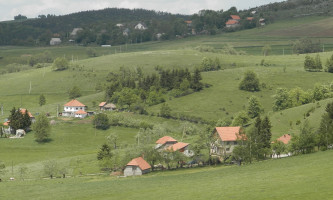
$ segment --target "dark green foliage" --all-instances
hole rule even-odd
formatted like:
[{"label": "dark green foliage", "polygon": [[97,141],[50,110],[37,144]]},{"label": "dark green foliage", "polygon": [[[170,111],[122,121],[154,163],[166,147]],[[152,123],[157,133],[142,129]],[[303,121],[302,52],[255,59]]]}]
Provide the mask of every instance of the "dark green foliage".
[{"label": "dark green foliage", "polygon": [[46,104],[46,99],[44,95],[42,93],[39,97],[39,105],[42,106]]},{"label": "dark green foliage", "polygon": [[170,118],[171,116],[171,109],[167,103],[163,103],[165,104],[162,104],[160,111],[160,116],[166,118]]},{"label": "dark green foliage", "polygon": [[315,68],[315,62],[313,58],[308,55],[305,57],[304,65],[304,69],[307,71],[310,71]]},{"label": "dark green foliage", "polygon": [[308,121],[304,121],[306,122],[300,127],[300,135],[298,136],[293,136],[291,140],[291,151],[295,153],[296,154],[300,154],[300,153],[304,154],[313,152],[316,145],[316,137],[314,133],[313,128],[309,126],[309,122]]},{"label": "dark green foliage", "polygon": [[262,111],[262,106],[259,101],[257,97],[255,96],[251,96],[248,102],[248,104],[249,104],[247,109],[248,115],[250,118],[254,118],[258,116]]},{"label": "dark green foliage", "polygon": [[109,120],[107,115],[103,113],[98,113],[100,114],[95,115],[93,121],[93,125],[96,129],[100,129],[105,130],[109,128],[110,127]]},{"label": "dark green foliage", "polygon": [[333,73],[333,55],[328,59],[327,59],[326,63],[325,67],[326,65],[327,72],[332,73]]},{"label": "dark green foliage", "polygon": [[55,59],[52,66],[53,70],[58,71],[60,71],[65,70],[69,68],[69,63],[67,59],[60,57],[59,57]]},{"label": "dark green foliage", "polygon": [[305,58],[304,65],[304,69],[307,71],[315,71],[317,72],[322,70],[322,65],[319,54],[317,54],[315,58],[313,58],[307,55]]},{"label": "dark green foliage", "polygon": [[321,51],[320,46],[320,42],[314,43],[311,39],[307,38],[302,38],[302,39],[295,41],[293,45],[293,49],[294,53],[301,54],[307,53],[311,53],[320,52]]},{"label": "dark green foliage", "polygon": [[14,20],[25,20],[28,18],[25,16],[20,14],[16,16],[14,16]]},{"label": "dark green foliage", "polygon": [[44,142],[48,140],[50,133],[51,127],[48,119],[45,114],[42,114],[37,116],[36,121],[32,126],[32,129],[35,133],[35,137],[37,142]]},{"label": "dark green foliage", "polygon": [[282,110],[288,108],[289,108],[292,103],[290,99],[286,88],[278,88],[276,92],[276,96],[275,94],[274,99],[273,110],[276,111]]},{"label": "dark green foliage", "polygon": [[259,80],[255,72],[251,71],[247,71],[246,73],[245,71],[244,78],[242,80],[239,85],[239,89],[242,90],[253,92],[256,91],[260,91],[260,89],[259,84],[260,86]]},{"label": "dark green foliage", "polygon": [[68,91],[69,99],[75,99],[81,96],[82,95],[80,89],[76,86],[74,86]]},{"label": "dark green foliage", "polygon": [[11,111],[11,113],[8,119],[10,120],[10,125],[14,130],[21,129],[27,130],[30,126],[31,124],[31,120],[28,113],[28,109],[23,115],[20,109],[17,109],[16,111],[15,106]]},{"label": "dark green foliage", "polygon": [[193,76],[192,81],[191,88],[195,91],[199,91],[203,89],[203,84],[200,82],[202,79],[200,72],[200,70],[198,69],[196,69]]},{"label": "dark green foliage", "polygon": [[322,115],[320,126],[317,132],[319,141],[318,140],[318,144],[325,149],[329,148],[328,147],[333,144],[333,102],[329,103],[328,103],[325,110],[327,112]]},{"label": "dark green foliage", "polygon": [[202,71],[216,71],[221,69],[221,65],[220,61],[216,56],[215,60],[214,60],[210,58],[204,57],[202,61],[201,60],[200,69]]},{"label": "dark green foliage", "polygon": [[109,145],[105,144],[103,144],[97,155],[97,159],[100,160],[107,158],[111,158],[112,156],[111,149]]}]

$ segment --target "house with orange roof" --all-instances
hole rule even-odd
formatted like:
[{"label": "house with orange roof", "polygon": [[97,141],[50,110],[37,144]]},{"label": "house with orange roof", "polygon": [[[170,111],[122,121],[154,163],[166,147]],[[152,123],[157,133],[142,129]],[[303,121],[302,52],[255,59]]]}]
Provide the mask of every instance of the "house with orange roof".
[{"label": "house with orange roof", "polygon": [[86,107],[86,106],[77,100],[75,98],[64,105],[64,111],[62,112],[62,116],[71,117],[83,118],[87,116],[87,112],[85,111]]},{"label": "house with orange roof", "polygon": [[186,156],[189,157],[194,155],[194,153],[190,150],[189,149],[189,143],[178,142],[172,145],[165,149],[168,151],[175,152],[173,151],[178,151],[182,153]]},{"label": "house with orange roof", "polygon": [[126,166],[124,170],[124,176],[131,176],[142,175],[150,172],[151,168],[150,164],[143,159],[142,157],[138,157],[131,160]]},{"label": "house with orange roof", "polygon": [[[290,134],[285,134],[283,135],[275,140],[275,141],[272,142],[272,144],[277,143],[275,142],[280,142],[284,144],[285,145],[289,145],[287,144],[291,141],[291,137],[292,138]],[[272,158],[279,158],[291,156],[293,154],[290,152],[279,152],[279,150],[274,150],[274,149],[273,147]],[[284,148],[286,149],[285,146]]]},{"label": "house with orange roof", "polygon": [[226,28],[235,28],[239,26],[240,24],[240,17],[237,15],[230,15],[231,19],[229,19],[226,23]]},{"label": "house with orange roof", "polygon": [[212,155],[221,156],[225,157],[233,152],[234,147],[242,143],[243,140],[246,140],[246,137],[244,133],[242,128],[239,126],[235,127],[217,127],[214,129],[213,136],[214,141],[211,146],[211,151]]},{"label": "house with orange roof", "polygon": [[277,139],[277,141],[280,141],[284,143],[284,144],[288,144],[289,143],[291,139],[291,135],[289,134],[284,134],[284,135]]},{"label": "house with orange roof", "polygon": [[177,143],[177,142],[178,141],[173,138],[169,136],[165,136],[161,138],[156,141],[156,144],[155,149],[164,150],[168,148],[170,146]]}]

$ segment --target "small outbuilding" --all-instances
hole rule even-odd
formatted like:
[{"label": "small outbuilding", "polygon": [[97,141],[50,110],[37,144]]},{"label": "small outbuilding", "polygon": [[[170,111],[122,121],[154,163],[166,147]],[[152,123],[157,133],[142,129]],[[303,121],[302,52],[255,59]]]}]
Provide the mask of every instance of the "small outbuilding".
[{"label": "small outbuilding", "polygon": [[116,110],[116,105],[111,103],[103,102],[102,101],[99,105],[101,111],[109,111]]},{"label": "small outbuilding", "polygon": [[142,175],[150,172],[151,168],[150,164],[145,161],[142,157],[138,157],[133,159],[127,164],[125,169],[124,170],[124,176],[131,176]]},{"label": "small outbuilding", "polygon": [[61,44],[61,42],[62,42],[60,38],[51,38],[50,43],[51,46],[53,46]]}]

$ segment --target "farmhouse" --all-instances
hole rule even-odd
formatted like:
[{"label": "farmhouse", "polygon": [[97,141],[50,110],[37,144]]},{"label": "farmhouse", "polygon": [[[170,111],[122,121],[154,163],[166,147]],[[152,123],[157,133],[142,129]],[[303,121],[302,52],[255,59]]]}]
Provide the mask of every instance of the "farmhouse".
[{"label": "farmhouse", "polygon": [[86,107],[86,106],[77,100],[75,99],[72,100],[64,105],[64,111],[62,112],[62,116],[72,117],[83,118],[87,116],[87,112],[85,111]]},{"label": "farmhouse", "polygon": [[133,159],[127,164],[125,169],[124,170],[124,176],[129,176],[142,175],[150,172],[151,167],[142,157],[138,157]]},{"label": "farmhouse", "polygon": [[240,25],[239,20],[240,22],[240,17],[237,15],[230,15],[231,19],[229,19],[226,23],[226,27],[229,28],[235,28],[239,26]]},{"label": "farmhouse", "polygon": [[51,46],[53,46],[61,44],[61,39],[59,38],[51,38],[50,43]]},{"label": "farmhouse", "polygon": [[172,145],[167,148],[168,151],[178,151],[182,153],[186,156],[188,157],[193,156],[193,152],[189,150],[188,145],[189,147],[189,143],[177,142],[179,143],[176,143]]},{"label": "farmhouse", "polygon": [[158,149],[163,150],[176,143],[178,143],[176,142],[178,141],[173,138],[169,136],[165,136],[161,138],[156,141],[156,144],[155,149]]},{"label": "farmhouse", "polygon": [[277,139],[277,141],[280,141],[284,143],[284,144],[288,144],[291,139],[291,135],[289,134],[284,134],[284,135]]},{"label": "farmhouse", "polygon": [[103,102],[102,101],[99,105],[100,110],[103,111],[109,111],[116,110],[116,105],[111,103]]},{"label": "farmhouse", "polygon": [[212,143],[211,148],[211,152],[213,155],[226,157],[227,156],[231,154],[235,146],[237,146],[241,140],[245,140],[246,139],[244,134],[242,128],[238,126],[239,127],[216,127],[213,133],[213,137],[215,141]]},{"label": "farmhouse", "polygon": [[147,28],[144,24],[140,23],[138,23],[134,28],[137,30],[146,30]]}]

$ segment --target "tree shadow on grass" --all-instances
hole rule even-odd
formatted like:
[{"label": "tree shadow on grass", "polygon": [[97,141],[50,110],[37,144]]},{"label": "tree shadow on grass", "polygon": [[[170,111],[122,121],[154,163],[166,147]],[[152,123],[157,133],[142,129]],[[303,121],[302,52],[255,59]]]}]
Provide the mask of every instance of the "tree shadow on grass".
[{"label": "tree shadow on grass", "polygon": [[39,144],[45,144],[50,143],[54,140],[52,138],[48,138],[40,141],[36,140],[35,141]]}]

